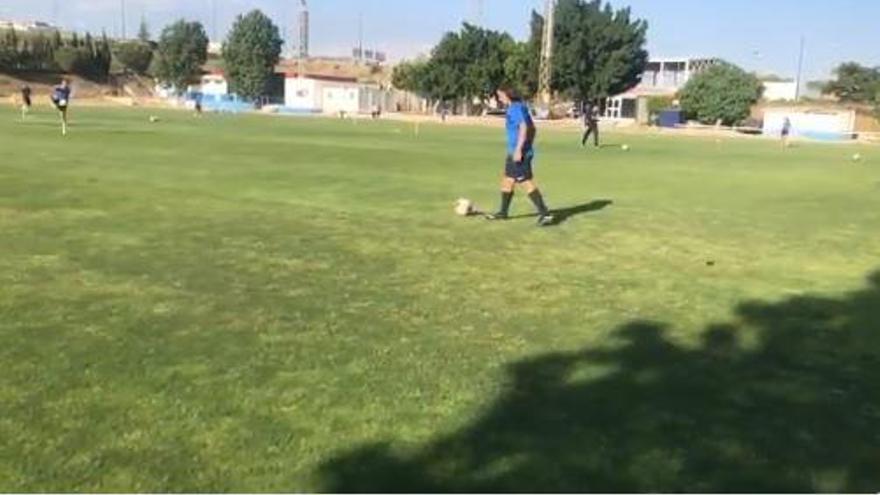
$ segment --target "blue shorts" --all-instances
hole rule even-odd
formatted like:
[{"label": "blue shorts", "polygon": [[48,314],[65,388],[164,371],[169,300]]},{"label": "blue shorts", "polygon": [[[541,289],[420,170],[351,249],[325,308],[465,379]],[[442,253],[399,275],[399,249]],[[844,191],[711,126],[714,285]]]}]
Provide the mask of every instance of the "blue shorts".
[{"label": "blue shorts", "polygon": [[522,183],[533,179],[532,163],[534,156],[533,152],[528,152],[523,154],[523,160],[520,162],[515,162],[512,156],[509,155],[506,160],[505,169],[505,177],[513,179],[518,183]]}]

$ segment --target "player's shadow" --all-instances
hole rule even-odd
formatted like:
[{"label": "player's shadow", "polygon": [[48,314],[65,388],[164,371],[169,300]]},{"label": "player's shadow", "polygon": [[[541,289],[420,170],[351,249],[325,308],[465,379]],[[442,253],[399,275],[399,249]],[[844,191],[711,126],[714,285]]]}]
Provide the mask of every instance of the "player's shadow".
[{"label": "player's shadow", "polygon": [[[613,200],[603,199],[601,200],[594,200],[587,203],[565,208],[557,209],[552,209],[551,212],[554,218],[552,225],[559,225],[577,216],[594,212],[600,211],[614,204]],[[514,216],[510,219],[534,218],[538,215],[535,213]]]},{"label": "player's shadow", "polygon": [[633,321],[619,327],[603,344],[592,344],[580,350],[555,352],[516,361],[507,367],[507,382],[497,398],[474,421],[415,450],[395,446],[391,441],[369,444],[341,454],[323,464],[320,474],[325,492],[876,492],[880,484],[880,342],[880,273],[871,276],[867,288],[837,297],[799,296],[777,302],[746,302],[736,306],[731,322],[707,325],[698,341],[681,343],[670,336],[672,325],[649,321]]}]

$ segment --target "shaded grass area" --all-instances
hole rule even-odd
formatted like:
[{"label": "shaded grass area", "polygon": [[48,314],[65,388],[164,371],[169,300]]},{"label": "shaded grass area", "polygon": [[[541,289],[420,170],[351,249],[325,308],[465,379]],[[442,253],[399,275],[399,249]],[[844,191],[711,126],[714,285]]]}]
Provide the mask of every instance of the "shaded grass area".
[{"label": "shaded grass area", "polygon": [[0,358],[6,367],[0,378],[0,489],[12,491],[514,490],[863,490],[878,482],[870,463],[877,459],[877,285],[858,286],[877,267],[880,181],[874,148],[860,149],[866,160],[854,165],[851,147],[805,146],[784,152],[775,143],[611,136],[632,147],[582,151],[575,134],[547,132],[541,135],[537,173],[549,202],[566,220],[553,229],[535,230],[525,198],[515,200],[519,220],[497,224],[453,217],[450,203],[460,195],[492,207],[503,148],[499,129],[423,126],[418,137],[406,124],[383,122],[356,125],[334,121],[166,114],[152,126],[145,111],[74,110],[72,133],[62,141],[49,111],[20,124],[12,108],[0,125]]}]

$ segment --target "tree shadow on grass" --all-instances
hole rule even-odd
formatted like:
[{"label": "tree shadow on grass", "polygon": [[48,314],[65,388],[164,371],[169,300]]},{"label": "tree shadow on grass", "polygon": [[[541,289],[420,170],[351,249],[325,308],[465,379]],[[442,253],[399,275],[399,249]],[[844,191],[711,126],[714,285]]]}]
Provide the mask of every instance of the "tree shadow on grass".
[{"label": "tree shadow on grass", "polygon": [[509,365],[509,386],[489,409],[471,424],[412,453],[397,452],[390,444],[368,445],[328,461],[321,470],[325,490],[333,492],[754,492],[876,492],[880,484],[880,273],[871,276],[868,288],[837,298],[799,296],[779,303],[748,302],[737,307],[734,322],[706,327],[700,345],[680,346],[666,337],[666,324],[635,321],[617,329],[618,347],[546,354]]}]

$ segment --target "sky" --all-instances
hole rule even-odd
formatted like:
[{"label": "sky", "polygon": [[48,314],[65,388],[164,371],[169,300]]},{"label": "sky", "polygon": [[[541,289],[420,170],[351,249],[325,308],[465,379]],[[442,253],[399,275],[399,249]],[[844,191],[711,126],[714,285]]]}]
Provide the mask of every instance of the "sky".
[{"label": "sky", "polygon": [[[868,65],[880,65],[880,0],[610,0],[615,7],[631,6],[635,16],[649,21],[648,48],[653,57],[711,56],[724,58],[749,70],[789,77],[796,76],[800,41],[802,35],[805,42],[804,74],[807,80],[828,78],[833,67],[844,61],[855,61]],[[457,29],[464,20],[507,32],[522,40],[527,36],[530,10],[543,6],[543,0],[309,0],[311,23],[311,54],[345,56],[357,45],[359,18],[363,18],[364,47],[386,51],[392,60],[414,57],[428,52],[445,31]],[[50,21],[69,29],[102,31],[117,35],[121,32],[121,4],[126,4],[126,32],[133,36],[143,15],[154,34],[163,26],[179,17],[202,21],[210,35],[222,38],[236,15],[258,7],[275,19],[285,36],[296,37],[295,18],[300,0],[0,0],[0,18]],[[217,23],[213,22],[212,3],[216,3]]]}]

